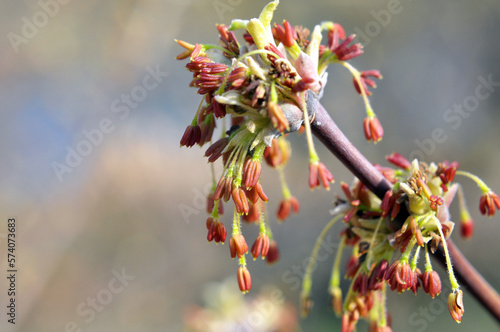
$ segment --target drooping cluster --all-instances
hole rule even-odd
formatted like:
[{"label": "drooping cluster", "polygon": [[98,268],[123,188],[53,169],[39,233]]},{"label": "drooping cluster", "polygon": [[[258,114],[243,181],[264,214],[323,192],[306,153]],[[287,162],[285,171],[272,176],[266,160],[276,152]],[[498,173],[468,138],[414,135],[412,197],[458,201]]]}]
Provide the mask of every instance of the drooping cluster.
[{"label": "drooping cluster", "polygon": [[[500,208],[497,204],[497,195],[478,177],[467,172],[458,170],[459,165],[455,162],[451,163],[429,164],[415,160],[411,163],[399,154],[393,153],[386,159],[400,169],[375,165],[379,170],[393,185],[393,189],[387,192],[382,200],[377,197],[363,184],[356,179],[351,187],[344,183],[342,185],[346,200],[339,198],[333,211],[336,216],[326,227],[331,227],[333,223],[342,218],[346,226],[341,235],[341,242],[336,258],[329,289],[334,309],[342,318],[342,332],[354,331],[357,321],[361,318],[369,320],[376,331],[390,331],[390,320],[385,305],[387,288],[400,293],[409,290],[416,294],[420,288],[433,298],[439,295],[442,289],[441,278],[431,265],[429,253],[434,253],[442,245],[446,256],[448,274],[452,290],[448,298],[450,314],[455,321],[460,323],[464,311],[463,296],[453,272],[446,244],[446,240],[453,231],[455,224],[450,218],[448,207],[457,193],[459,198],[461,235],[468,239],[472,234],[474,225],[466,206],[461,187],[455,180],[456,175],[468,177],[476,182],[483,194],[480,201],[480,211],[491,216]],[[345,247],[353,247],[347,266],[345,276],[352,280],[348,293],[343,300],[340,285],[340,258]],[[307,314],[310,307],[311,271],[307,271],[301,298],[303,314]],[[425,261],[421,266],[418,261],[421,255],[425,255]],[[402,216],[406,219],[402,225],[399,221]],[[317,243],[322,241],[321,235]]]},{"label": "drooping cluster", "polygon": [[[233,20],[230,26],[216,25],[219,36],[217,44],[192,44],[182,41],[176,42],[186,50],[177,56],[178,60],[189,59],[186,68],[193,74],[190,86],[196,88],[201,100],[195,115],[180,141],[181,146],[208,145],[205,154],[211,164],[221,160],[223,166],[222,175],[213,178],[213,187],[208,199],[207,240],[224,244],[228,232],[221,219],[223,202],[234,202],[234,211],[230,239],[230,253],[233,258],[239,257],[238,280],[242,291],[247,292],[251,286],[250,274],[246,266],[245,255],[249,249],[241,228],[241,221],[260,224],[260,233],[249,251],[255,259],[258,255],[272,263],[279,258],[277,243],[273,240],[269,224],[264,219],[264,212],[268,199],[260,178],[263,161],[279,172],[283,195],[277,213],[277,220],[282,221],[299,210],[299,202],[291,193],[286,183],[283,169],[291,155],[291,147],[285,136],[289,133],[305,131],[309,149],[309,185],[311,189],[322,186],[328,190],[335,177],[320,160],[313,145],[310,123],[314,118],[315,109],[307,109],[312,100],[320,99],[327,81],[327,66],[332,63],[341,64],[351,72],[355,89],[363,97],[367,114],[363,126],[367,140],[377,142],[382,139],[383,130],[367,99],[371,92],[367,89],[377,87],[372,78],[382,78],[380,72],[373,70],[359,72],[348,61],[364,53],[361,44],[353,43],[355,35],[347,36],[339,23],[325,22],[316,26],[312,32],[300,26],[293,27],[286,19],[282,24],[272,24],[273,13],[280,1],[274,0],[265,7],[258,18],[247,20]],[[217,125],[221,127],[219,137],[214,139]],[[241,30],[243,39],[238,40],[235,30]]]}]

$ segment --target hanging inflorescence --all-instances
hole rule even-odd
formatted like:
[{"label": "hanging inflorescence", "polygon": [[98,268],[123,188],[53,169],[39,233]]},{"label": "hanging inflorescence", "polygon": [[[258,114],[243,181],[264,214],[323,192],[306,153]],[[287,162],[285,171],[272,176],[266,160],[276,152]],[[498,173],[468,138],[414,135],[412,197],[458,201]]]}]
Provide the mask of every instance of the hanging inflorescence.
[{"label": "hanging inflorescence", "polygon": [[[247,20],[233,20],[230,26],[217,25],[220,41],[216,44],[192,44],[182,41],[177,41],[185,50],[176,59],[190,59],[186,67],[194,75],[190,86],[197,88],[202,99],[196,113],[181,140],[181,146],[209,145],[204,154],[211,164],[222,159],[223,169],[220,177],[213,177],[214,184],[208,199],[208,211],[210,215],[206,223],[209,241],[226,242],[227,231],[219,216],[223,213],[222,202],[233,201],[235,209],[229,246],[232,258],[238,256],[240,265],[237,275],[241,290],[246,293],[251,287],[250,275],[246,266],[245,256],[248,246],[241,230],[241,221],[260,224],[260,232],[250,251],[253,257],[261,256],[272,262],[278,258],[278,250],[268,224],[264,219],[265,203],[269,201],[260,180],[263,161],[279,172],[283,195],[277,214],[278,221],[284,221],[292,212],[297,213],[299,209],[299,202],[291,193],[286,183],[283,169],[291,155],[291,146],[285,137],[288,133],[305,131],[309,149],[309,185],[311,189],[322,186],[328,190],[334,177],[320,160],[314,148],[309,123],[315,118],[314,99],[320,99],[327,81],[327,66],[333,63],[341,64],[351,72],[355,89],[363,97],[367,114],[363,126],[366,138],[377,142],[382,139],[383,130],[367,99],[371,93],[367,87],[377,87],[372,78],[381,78],[380,72],[373,70],[360,72],[347,62],[363,53],[362,45],[353,43],[354,35],[347,36],[339,23],[325,22],[315,27],[312,33],[301,26],[293,27],[288,21],[272,26],[271,19],[279,1],[273,1],[266,6],[258,18]],[[212,141],[217,122],[222,128],[220,137]],[[234,30],[243,30],[243,44],[237,39]],[[322,34],[326,34],[326,41],[322,44]]]},{"label": "hanging inflorescence", "polygon": [[[469,238],[473,235],[474,225],[466,206],[461,186],[454,181],[457,174],[475,180],[482,192],[479,207],[482,214],[493,216],[500,207],[500,199],[481,179],[467,172],[458,170],[459,165],[455,162],[451,163],[429,164],[415,160],[411,163],[400,154],[394,153],[386,158],[399,169],[375,165],[378,169],[393,186],[381,200],[362,183],[356,179],[351,187],[343,182],[341,186],[346,199],[339,198],[332,212],[335,216],[326,228],[330,229],[337,220],[342,219],[346,226],[341,233],[341,243],[336,256],[329,287],[333,308],[338,315],[342,315],[342,332],[354,331],[357,321],[361,318],[369,320],[374,331],[391,331],[389,315],[386,311],[386,288],[402,293],[409,290],[415,293],[421,288],[433,298],[439,295],[442,289],[440,275],[432,268],[429,253],[435,253],[439,246],[443,246],[446,257],[448,275],[452,290],[448,297],[449,310],[453,319],[460,323],[464,311],[463,294],[454,275],[446,243],[456,224],[451,221],[448,208],[454,198],[458,194],[460,209],[460,225],[462,237]],[[352,280],[347,294],[343,300],[340,285],[340,261],[343,251],[347,246],[352,248],[345,272],[345,277]],[[302,315],[307,315],[312,305],[310,296],[312,267],[306,271],[301,296]],[[403,213],[408,213],[402,226],[397,220]],[[318,240],[318,246],[326,234],[322,233]],[[419,264],[420,255],[425,256],[424,263]],[[314,253],[311,261],[315,261]]]}]

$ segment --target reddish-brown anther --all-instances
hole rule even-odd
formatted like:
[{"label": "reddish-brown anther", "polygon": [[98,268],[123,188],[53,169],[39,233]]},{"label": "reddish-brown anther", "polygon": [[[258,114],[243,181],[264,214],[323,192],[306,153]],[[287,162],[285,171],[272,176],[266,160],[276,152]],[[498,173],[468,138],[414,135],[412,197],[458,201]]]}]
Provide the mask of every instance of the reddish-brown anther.
[{"label": "reddish-brown anther", "polygon": [[261,173],[261,162],[257,160],[251,159],[253,158],[248,158],[245,162],[243,168],[243,179],[244,187],[247,189],[253,188],[257,183],[260,177]]},{"label": "reddish-brown anther", "polygon": [[382,213],[381,217],[384,218],[388,216],[394,205],[395,201],[394,195],[392,191],[393,190],[388,190],[385,194],[381,204],[381,209]]},{"label": "reddish-brown anther", "polygon": [[297,38],[297,33],[296,33],[294,28],[291,26],[289,22],[285,20],[283,23],[283,26],[276,24],[272,30],[274,38],[282,43],[285,47],[289,47],[293,46]]},{"label": "reddish-brown anther", "polygon": [[356,278],[353,283],[352,290],[357,292],[364,296],[367,293],[368,289],[368,277],[365,273],[361,272]]},{"label": "reddish-brown anther", "polygon": [[412,216],[410,216],[409,225],[408,225],[411,232],[416,241],[419,246],[423,246],[424,245],[424,241],[423,236],[418,224],[417,220]]},{"label": "reddish-brown anther", "polygon": [[234,57],[238,57],[239,55],[239,47],[238,42],[234,33],[234,32],[228,30],[228,27],[224,25],[217,25],[217,29],[219,32],[220,36],[220,40],[224,45],[227,50],[233,54],[229,55],[228,53],[224,52],[224,55],[229,58]]},{"label": "reddish-brown anther", "polygon": [[398,181],[396,177],[396,174],[394,169],[389,167],[384,167],[380,165],[376,164],[374,164],[374,166],[390,183],[394,184]]},{"label": "reddish-brown anther", "polygon": [[254,42],[253,38],[248,31],[244,31],[246,32],[243,35],[243,37],[245,40],[250,46],[254,44]]},{"label": "reddish-brown anther", "polygon": [[272,264],[278,261],[279,260],[280,254],[278,246],[276,241],[274,240],[273,239],[270,243],[268,252],[266,256],[266,261],[268,264]]},{"label": "reddish-brown anther", "polygon": [[384,280],[385,274],[389,266],[388,262],[385,258],[377,264],[370,274],[368,281],[367,289],[370,291],[379,289],[381,285],[381,282]]},{"label": "reddish-brown anther", "polygon": [[240,258],[246,253],[248,252],[248,246],[245,239],[242,234],[236,234],[231,237],[229,244],[230,253],[232,258],[235,258],[237,255],[239,259]]},{"label": "reddish-brown anther", "polygon": [[401,204],[397,202],[396,202],[393,207],[392,210],[391,214],[391,218],[392,220],[395,219],[399,212],[401,208]]},{"label": "reddish-brown anther", "polygon": [[461,323],[461,319],[464,313],[463,296],[463,292],[460,290],[454,290],[452,294],[451,292],[448,297],[448,306],[451,317],[458,323]]},{"label": "reddish-brown anther", "polygon": [[374,77],[380,79],[382,78],[382,76],[378,70],[369,70],[367,71],[361,71],[360,74],[361,88],[359,85],[357,80],[353,77],[353,83],[356,90],[360,95],[362,94],[362,90],[360,89],[364,89],[363,90],[367,96],[371,96],[372,94],[368,87],[369,86],[373,88],[376,88],[376,84],[373,80],[368,77]]},{"label": "reddish-brown anther", "polygon": [[366,119],[365,117],[363,124],[364,132],[365,136],[368,141],[373,140],[375,143],[381,140],[383,136],[384,132],[383,128],[379,121],[377,117],[367,117]]},{"label": "reddish-brown anther", "polygon": [[207,114],[209,115],[205,115],[205,117],[202,121],[198,121],[200,128],[201,132],[201,136],[200,140],[199,145],[202,146],[206,143],[211,141],[215,127],[215,122],[213,114]]},{"label": "reddish-brown anther", "polygon": [[242,87],[243,85],[247,80],[248,76],[247,77],[248,72],[247,68],[243,67],[239,67],[232,70],[227,79],[227,82],[231,84],[230,89],[237,89]]},{"label": "reddish-brown anther", "polygon": [[341,182],[341,188],[345,196],[349,203],[350,202],[353,200],[353,195],[350,188],[348,184],[344,182]]},{"label": "reddish-brown anther", "polygon": [[358,211],[358,207],[360,204],[360,200],[354,200],[350,202],[353,207],[344,215],[343,220],[345,223],[349,223],[354,216],[355,216]]},{"label": "reddish-brown anther", "polygon": [[411,166],[411,163],[404,157],[400,154],[396,152],[394,152],[387,156],[386,155],[386,160],[393,164],[394,165],[406,170],[410,170]]},{"label": "reddish-brown anther", "polygon": [[256,223],[259,221],[260,215],[259,211],[259,207],[258,205],[262,203],[259,200],[257,203],[253,203],[251,200],[249,203],[249,212],[246,214],[242,215],[242,220],[249,223]]},{"label": "reddish-brown anther", "polygon": [[391,288],[391,290],[396,290],[400,293],[408,289],[412,289],[415,293],[418,288],[418,278],[416,272],[411,270],[410,264],[406,263],[402,263],[398,260],[393,262],[389,268],[388,268],[384,277],[387,281]]},{"label": "reddish-brown anther", "polygon": [[333,51],[336,55],[338,60],[342,61],[346,61],[356,57],[362,54],[363,52],[362,46],[360,43],[354,44],[350,46],[348,45],[354,40],[355,36],[356,35],[351,35],[345,39],[340,45],[336,47]]},{"label": "reddish-brown anther", "polygon": [[341,332],[350,332],[354,331],[357,320],[358,319],[352,319],[351,317],[352,315],[347,314],[349,313],[345,313],[342,315],[341,324]]},{"label": "reddish-brown anther", "polygon": [[188,126],[187,127],[180,141],[180,146],[182,146],[191,147],[200,142],[201,138],[201,130],[200,128],[197,124],[195,125],[192,124]]},{"label": "reddish-brown anther", "polygon": [[339,46],[340,40],[344,40],[346,37],[345,31],[343,27],[339,24],[338,23],[334,23],[332,29],[329,30],[327,36],[328,37],[327,48],[332,52]]},{"label": "reddish-brown anther", "polygon": [[410,216],[400,229],[395,233],[394,238],[394,244],[395,248],[398,248],[403,254],[411,240],[415,237],[414,236],[411,229],[409,220],[415,218],[412,216]]},{"label": "reddish-brown anther", "polygon": [[220,139],[214,143],[206,150],[205,155],[208,159],[209,162],[213,162],[217,160],[219,158],[229,142],[228,136]]},{"label": "reddish-brown anther", "polygon": [[500,210],[500,198],[492,191],[488,191],[490,192],[485,193],[481,196],[480,201],[479,208],[482,214],[484,215],[488,214],[489,218],[490,217],[494,216],[496,210]]},{"label": "reddish-brown anther", "polygon": [[249,212],[249,205],[247,197],[244,190],[240,187],[235,187],[232,191],[232,198],[235,204],[236,213],[245,214]]},{"label": "reddish-brown anther", "polygon": [[290,157],[290,148],[289,144],[286,140],[282,139],[273,139],[270,147],[266,147],[264,151],[264,157],[268,165],[272,167],[276,167],[287,163]]},{"label": "reddish-brown anther", "polygon": [[268,54],[267,57],[269,60],[270,61],[273,63],[279,58],[285,58],[277,48],[276,46],[272,44],[269,44],[265,46],[264,49],[271,52],[275,54],[275,55]]},{"label": "reddish-brown anther", "polygon": [[[214,198],[214,193],[210,193],[207,197],[207,205],[206,209],[208,214],[212,213],[214,206],[215,201]],[[224,211],[222,201],[219,201],[218,204],[218,214],[223,215]]]},{"label": "reddish-brown anther", "polygon": [[225,116],[226,114],[226,106],[227,105],[219,103],[215,98],[212,101],[213,108],[213,112],[216,118],[221,118]]},{"label": "reddish-brown anther", "polygon": [[224,243],[227,235],[227,232],[225,226],[218,220],[211,217],[209,217],[208,219],[207,217],[206,225],[208,230],[207,239],[209,242],[213,240],[217,243],[221,242]]},{"label": "reddish-brown anther", "polygon": [[277,213],[277,217],[279,222],[281,222],[288,218],[292,210],[295,214],[299,212],[299,206],[300,208],[299,202],[295,197],[291,196],[291,197],[287,199],[283,199],[280,204]]},{"label": "reddish-brown anther", "polygon": [[241,292],[246,293],[251,289],[251,277],[250,273],[246,267],[247,266],[240,266],[238,269],[237,274],[237,278],[239,287],[241,291]]},{"label": "reddish-brown anther", "polygon": [[346,277],[349,278],[353,278],[356,274],[360,266],[360,264],[359,260],[357,256],[351,256],[348,261],[346,271]]},{"label": "reddish-brown anther", "polygon": [[445,193],[448,189],[447,185],[453,181],[456,173],[456,171],[459,167],[459,163],[455,161],[451,163],[447,162],[440,163],[438,166],[438,169],[436,173],[440,178],[442,182],[441,187]]},{"label": "reddish-brown anther", "polygon": [[269,100],[267,110],[268,108],[268,115],[271,120],[272,123],[275,128],[282,133],[286,130],[289,130],[289,123],[283,112],[283,111],[280,106],[276,103]]},{"label": "reddish-brown anther", "polygon": [[251,248],[251,252],[254,259],[254,260],[259,256],[261,256],[263,260],[267,255],[269,251],[270,246],[270,242],[269,238],[266,234],[260,233],[256,239]]},{"label": "reddish-brown anther", "polygon": [[422,285],[422,289],[433,298],[441,293],[441,281],[439,275],[436,271],[424,271],[426,272],[419,274],[419,278],[421,281]]},{"label": "reddish-brown anther", "polygon": [[264,192],[260,183],[258,181],[257,184],[250,190],[245,190],[246,195],[249,201],[255,204],[258,201],[259,197],[262,201],[267,202],[269,200],[267,196]]},{"label": "reddish-brown anther", "polygon": [[193,58],[197,57],[200,55],[202,48],[200,44],[197,44],[193,45],[184,41],[180,40],[175,40],[178,44],[186,49],[187,50],[183,52],[176,57],[177,60],[182,60],[191,56]]},{"label": "reddish-brown anther", "polygon": [[231,196],[232,190],[232,177],[221,177],[216,187],[214,194],[214,200],[219,200],[223,198],[225,202],[227,202]]},{"label": "reddish-brown anther", "polygon": [[322,184],[325,189],[328,190],[330,189],[330,183],[334,182],[334,177],[329,171],[324,164],[318,161],[319,162],[309,162],[309,185],[311,189],[313,189],[321,184]]},{"label": "reddish-brown anther", "polygon": [[418,276],[422,274],[421,273],[420,269],[416,268],[414,272],[412,269],[412,284],[410,288],[413,292],[416,295],[419,288],[420,288],[420,284],[418,280]]}]

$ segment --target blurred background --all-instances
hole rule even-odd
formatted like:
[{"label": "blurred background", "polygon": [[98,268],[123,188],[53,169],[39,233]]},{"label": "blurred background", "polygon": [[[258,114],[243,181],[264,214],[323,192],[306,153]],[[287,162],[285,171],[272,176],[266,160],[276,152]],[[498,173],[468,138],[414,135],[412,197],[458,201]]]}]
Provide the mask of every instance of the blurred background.
[{"label": "blurred background", "polygon": [[[272,226],[281,251],[281,260],[271,267],[260,261],[248,262],[254,287],[243,303],[235,282],[237,262],[230,259],[227,247],[206,242],[204,194],[210,183],[210,170],[199,147],[179,149],[179,142],[201,99],[188,85],[192,76],[175,56],[183,51],[173,39],[210,44],[217,41],[215,22],[229,24],[233,18],[255,18],[267,1],[232,0],[184,1],[113,0],[99,1],[40,0],[3,2],[0,17],[0,97],[2,103],[0,117],[0,252],[6,252],[7,218],[17,219],[18,315],[15,327],[7,323],[4,311],[0,323],[1,331],[181,331],[215,317],[229,317],[215,331],[265,331],[256,321],[288,321],[291,326],[270,325],[269,330],[335,331],[341,324],[331,310],[327,290],[334,250],[326,253],[313,278],[314,309],[306,320],[297,319],[298,285],[317,236],[330,217],[329,210],[342,180],[350,183],[352,176],[318,143],[319,154],[338,180],[330,192],[308,190],[305,136],[293,136],[293,157],[286,171],[292,193],[301,201],[301,211],[279,226],[273,216],[281,196],[275,173],[266,167],[263,172]],[[281,23],[283,19],[309,28],[326,19],[341,23],[348,33],[356,33],[366,52],[351,63],[359,69],[379,69],[384,76],[370,100],[385,129],[385,139],[375,146],[366,142],[362,132],[363,106],[344,68],[329,67],[329,84],[322,102],[353,143],[373,162],[384,164],[384,156],[394,151],[428,161],[457,160],[463,169],[475,172],[499,193],[500,91],[500,39],[500,4],[494,0],[433,2],[404,0],[376,1],[316,1],[282,0],[273,21]],[[466,291],[465,313],[461,326],[452,322],[445,304],[446,292],[433,302],[429,296],[408,294],[388,296],[394,331],[472,331],[480,324],[482,331],[497,331],[499,327]],[[454,232],[456,243],[491,284],[499,290],[500,217],[484,218],[477,209],[480,192],[467,178],[462,182],[477,226],[474,238],[466,243]],[[7,281],[0,278],[1,307],[5,310]],[[336,226],[328,239],[335,245],[341,225]],[[256,226],[243,229],[251,240],[257,233]],[[259,296],[277,295],[258,306]],[[258,318],[241,318],[254,310]],[[6,259],[2,256],[0,266],[6,271]],[[222,219],[228,225],[230,212]]]}]

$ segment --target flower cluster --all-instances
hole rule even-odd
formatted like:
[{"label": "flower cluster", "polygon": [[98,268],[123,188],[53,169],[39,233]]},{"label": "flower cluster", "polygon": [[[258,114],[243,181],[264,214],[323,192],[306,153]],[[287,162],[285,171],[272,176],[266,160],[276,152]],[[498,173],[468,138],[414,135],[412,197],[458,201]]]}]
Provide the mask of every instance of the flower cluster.
[{"label": "flower cluster", "polygon": [[[451,221],[448,208],[454,197],[458,193],[461,213],[460,218],[461,234],[468,239],[473,233],[473,222],[467,209],[460,184],[454,182],[456,175],[465,176],[475,181],[483,193],[480,200],[480,211],[491,216],[499,209],[497,195],[478,177],[467,172],[458,170],[459,165],[455,162],[451,163],[429,164],[415,160],[411,163],[400,154],[394,153],[386,158],[398,169],[376,165],[379,170],[393,185],[393,189],[387,192],[383,199],[379,199],[363,184],[356,179],[352,187],[343,183],[342,186],[346,199],[338,199],[332,212],[337,216],[324,228],[330,228],[338,220],[342,218],[345,224],[331,279],[329,291],[333,298],[333,306],[336,312],[342,315],[342,332],[354,331],[357,321],[361,318],[369,320],[376,331],[391,331],[387,312],[385,306],[387,288],[400,293],[409,290],[416,294],[420,288],[433,298],[440,294],[442,288],[441,279],[437,272],[433,270],[428,253],[433,253],[442,245],[446,256],[448,274],[452,290],[448,300],[450,313],[453,319],[459,323],[464,312],[463,294],[454,275],[446,243],[454,228],[455,223]],[[348,293],[343,300],[340,285],[340,258],[345,247],[352,247],[345,276],[352,280]],[[307,314],[311,305],[310,293],[311,287],[311,270],[307,270],[301,297],[302,313]],[[419,259],[422,252],[426,256],[423,266],[419,268]],[[319,244],[323,239],[323,233],[318,240]],[[403,217],[404,223],[398,222]]]},{"label": "flower cluster", "polygon": [[[320,160],[313,146],[310,122],[314,120],[315,110],[313,101],[320,99],[327,81],[327,66],[333,63],[340,64],[352,73],[355,90],[363,97],[367,114],[363,125],[366,138],[375,142],[382,140],[383,130],[367,99],[371,93],[367,88],[376,86],[372,78],[382,78],[377,70],[358,71],[348,61],[364,53],[361,44],[353,43],[354,35],[347,36],[339,23],[325,22],[316,26],[312,32],[300,26],[293,27],[288,21],[272,25],[271,20],[280,1],[276,0],[266,5],[258,18],[247,20],[233,20],[230,26],[217,25],[219,39],[217,44],[191,44],[184,41],[176,42],[186,50],[177,56],[178,60],[189,59],[186,67],[193,77],[190,86],[195,87],[202,97],[197,111],[180,142],[180,146],[209,145],[204,154],[212,164],[221,159],[224,168],[220,177],[213,179],[214,185],[208,199],[207,240],[224,243],[228,232],[221,219],[223,202],[233,201],[234,213],[230,243],[230,256],[239,258],[238,280],[242,291],[247,292],[251,286],[250,274],[246,266],[245,255],[249,250],[241,229],[241,221],[260,224],[260,232],[250,251],[254,258],[261,256],[271,262],[276,260],[279,255],[268,224],[264,220],[264,212],[268,199],[260,179],[263,161],[279,172],[284,196],[277,213],[278,220],[282,221],[299,210],[299,202],[290,192],[285,180],[283,169],[291,154],[291,148],[285,136],[291,132],[305,131],[309,149],[309,185],[311,189],[321,186],[328,190],[334,179],[332,174]],[[214,135],[217,124],[221,126],[220,136],[214,140]],[[243,39],[238,40],[235,30],[242,30]]]}]

